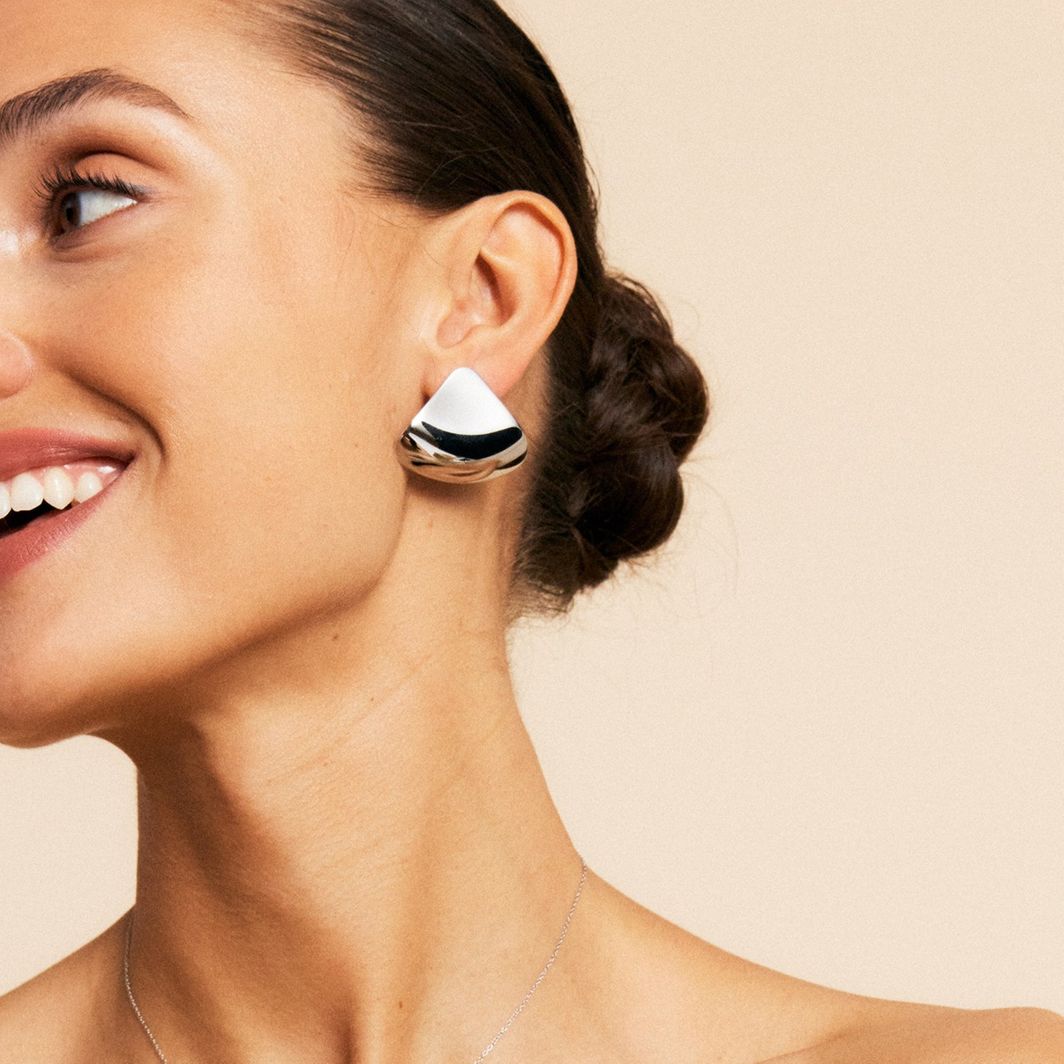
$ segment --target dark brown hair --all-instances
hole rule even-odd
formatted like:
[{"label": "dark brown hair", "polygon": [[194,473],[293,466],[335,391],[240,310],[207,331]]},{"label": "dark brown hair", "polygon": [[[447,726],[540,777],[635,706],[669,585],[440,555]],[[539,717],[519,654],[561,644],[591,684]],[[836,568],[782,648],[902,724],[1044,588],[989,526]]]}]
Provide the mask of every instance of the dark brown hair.
[{"label": "dark brown hair", "polygon": [[375,193],[395,197],[430,214],[445,214],[480,198],[519,188],[540,193],[558,205],[573,231],[579,263],[575,290],[549,343],[545,432],[528,456],[532,474],[521,517],[512,587],[525,608],[565,611],[578,591],[600,584],[623,561],[645,554],[664,542],[676,526],[685,499],[679,469],[708,420],[709,398],[705,380],[692,358],[676,343],[668,317],[647,287],[607,267],[598,238],[597,200],[577,127],[562,89],[542,53],[493,0],[226,0],[242,31],[282,57],[293,70],[331,88],[357,116],[362,133],[354,149]]}]

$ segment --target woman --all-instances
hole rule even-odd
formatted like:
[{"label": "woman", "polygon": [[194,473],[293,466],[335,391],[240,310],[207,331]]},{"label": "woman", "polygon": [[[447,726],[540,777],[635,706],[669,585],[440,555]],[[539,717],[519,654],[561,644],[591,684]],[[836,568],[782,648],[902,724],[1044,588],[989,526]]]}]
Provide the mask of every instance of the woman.
[{"label": "woman", "polygon": [[710,406],[701,377],[647,290],[607,270],[577,129],[545,59],[491,0],[306,0],[290,3],[41,0],[6,16],[0,80],[5,299],[0,348],[0,507],[10,506],[0,544],[0,741],[27,749],[85,733],[111,740],[138,766],[140,832],[136,905],[98,938],[0,1000],[0,1062],[61,1064],[165,1061],[300,1064],[470,1061],[691,1062],[1061,1061],[1064,1023],[1042,1009],[962,1010],[864,998],[797,980],[728,954],[639,906],[586,867],[558,815],[518,712],[506,656],[507,626],[528,611],[557,610],[669,536],[683,504],[679,467],[701,433]]}]

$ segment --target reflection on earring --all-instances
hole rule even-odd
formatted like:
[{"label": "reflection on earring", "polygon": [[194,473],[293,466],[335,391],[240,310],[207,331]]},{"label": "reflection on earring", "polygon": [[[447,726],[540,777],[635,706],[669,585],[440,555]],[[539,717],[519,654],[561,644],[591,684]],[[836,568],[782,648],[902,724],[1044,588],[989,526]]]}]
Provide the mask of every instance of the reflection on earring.
[{"label": "reflection on earring", "polygon": [[428,478],[443,481],[477,482],[492,479],[513,470],[523,462],[527,451],[527,443],[524,433],[508,409],[474,370],[464,367],[454,370],[417,414],[398,442],[397,451],[401,463],[410,470]]}]

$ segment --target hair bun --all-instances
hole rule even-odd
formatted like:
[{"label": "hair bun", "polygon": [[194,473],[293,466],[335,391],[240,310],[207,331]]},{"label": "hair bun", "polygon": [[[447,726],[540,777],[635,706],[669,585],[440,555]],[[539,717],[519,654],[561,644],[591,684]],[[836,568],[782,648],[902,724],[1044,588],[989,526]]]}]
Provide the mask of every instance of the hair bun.
[{"label": "hair bun", "polygon": [[654,295],[641,283],[619,273],[606,273],[600,291],[599,318],[590,352],[581,362],[579,376],[556,373],[558,387],[552,399],[551,450],[532,495],[550,508],[527,525],[541,528],[554,542],[535,544],[535,554],[551,561],[533,574],[536,584],[564,607],[577,591],[601,584],[621,562],[648,553],[666,541],[677,525],[685,500],[679,465],[687,458],[707,422],[711,406],[705,380],[695,361],[675,340],[671,323]]}]

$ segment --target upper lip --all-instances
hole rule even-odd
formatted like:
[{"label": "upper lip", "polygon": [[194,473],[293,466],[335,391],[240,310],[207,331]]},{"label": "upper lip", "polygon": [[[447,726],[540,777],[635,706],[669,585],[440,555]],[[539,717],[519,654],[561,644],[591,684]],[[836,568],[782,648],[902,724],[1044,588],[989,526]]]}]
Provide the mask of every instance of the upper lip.
[{"label": "upper lip", "polygon": [[0,433],[0,480],[8,480],[22,472],[54,465],[60,465],[90,458],[114,459],[127,466],[135,455],[134,449],[122,442],[49,428],[24,428]]}]

